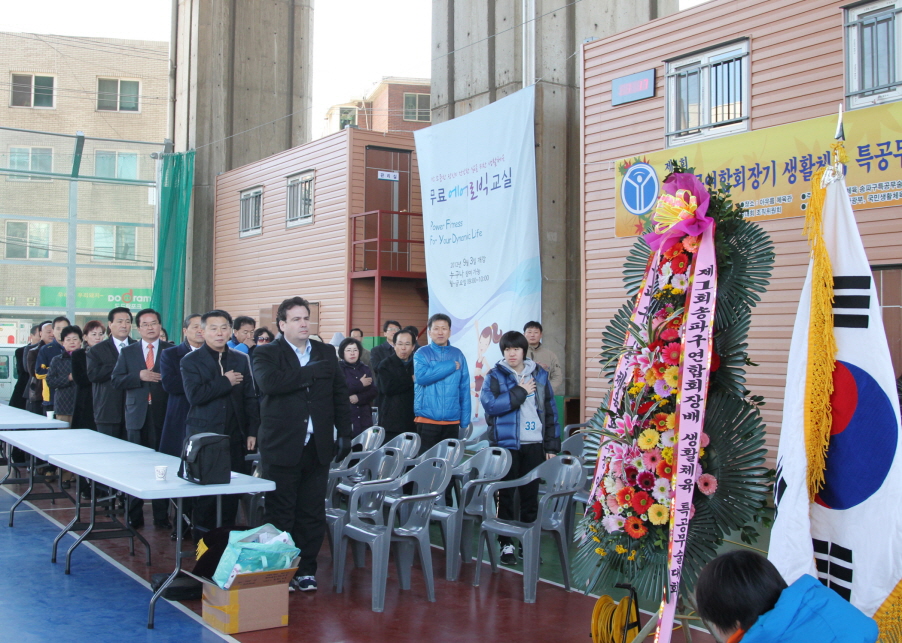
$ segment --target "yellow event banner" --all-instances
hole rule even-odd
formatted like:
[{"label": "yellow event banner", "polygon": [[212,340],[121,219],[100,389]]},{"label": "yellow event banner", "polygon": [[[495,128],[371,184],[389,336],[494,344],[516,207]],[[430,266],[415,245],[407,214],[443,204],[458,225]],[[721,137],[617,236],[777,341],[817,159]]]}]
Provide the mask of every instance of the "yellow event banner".
[{"label": "yellow event banner", "polygon": [[[732,201],[742,204],[748,211],[746,217],[763,220],[802,216],[805,212],[810,194],[810,179],[816,169],[828,163],[836,129],[837,116],[827,116],[724,137],[622,160],[616,163],[616,237],[628,237],[640,234],[651,215],[664,177],[671,171],[673,159],[694,168],[700,179],[713,181],[715,186],[731,185]],[[844,114],[845,147],[849,158],[846,181],[854,209],[858,210],[902,204],[902,102],[855,110]]]}]

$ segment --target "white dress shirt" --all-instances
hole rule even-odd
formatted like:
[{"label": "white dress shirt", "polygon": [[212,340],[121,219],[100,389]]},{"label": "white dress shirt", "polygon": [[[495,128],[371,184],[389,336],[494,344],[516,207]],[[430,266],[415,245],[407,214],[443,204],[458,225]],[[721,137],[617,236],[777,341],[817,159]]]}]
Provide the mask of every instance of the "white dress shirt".
[{"label": "white dress shirt", "polygon": [[[297,356],[302,367],[308,364],[310,360],[312,345],[309,339],[306,343],[306,347],[303,351],[293,344],[289,342],[289,344],[293,349]],[[313,428],[312,417],[309,413],[309,408],[308,411],[308,417],[307,434],[305,440],[305,445],[308,443],[313,433]]]}]

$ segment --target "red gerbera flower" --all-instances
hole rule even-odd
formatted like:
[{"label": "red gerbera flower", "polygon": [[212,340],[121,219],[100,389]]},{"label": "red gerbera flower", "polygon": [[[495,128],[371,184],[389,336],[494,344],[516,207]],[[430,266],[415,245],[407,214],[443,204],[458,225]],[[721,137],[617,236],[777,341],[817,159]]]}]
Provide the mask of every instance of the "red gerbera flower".
[{"label": "red gerbera flower", "polygon": [[670,342],[679,338],[679,334],[676,329],[668,327],[661,332],[659,336],[660,340],[666,342]]},{"label": "red gerbera flower", "polygon": [[632,501],[635,490],[631,487],[625,487],[616,493],[617,500],[619,505],[623,507],[627,507],[631,506]]},{"label": "red gerbera flower", "polygon": [[645,514],[655,501],[649,494],[644,491],[637,491],[632,498],[632,509],[638,514]]},{"label": "red gerbera flower", "polygon": [[648,532],[647,528],[644,524],[637,516],[631,516],[626,521],[624,525],[624,531],[630,536],[635,539],[643,538]]},{"label": "red gerbera flower", "polygon": [[652,426],[661,432],[665,432],[668,428],[667,424],[668,414],[662,412],[654,415],[652,419]]},{"label": "red gerbera flower", "polygon": [[662,257],[669,262],[671,260],[684,250],[682,243],[677,242],[665,251]]},{"label": "red gerbera flower", "polygon": [[624,466],[624,476],[629,485],[635,485],[637,480],[638,470],[635,466]]},{"label": "red gerbera flower", "polygon": [[601,501],[596,501],[592,507],[592,510],[594,515],[594,519],[597,521],[601,519],[603,511]]},{"label": "red gerbera flower", "polygon": [[655,476],[652,472],[648,471],[644,471],[639,473],[637,477],[637,483],[639,487],[647,491],[653,489],[655,482]]},{"label": "red gerbera flower", "polygon": [[662,339],[658,339],[648,344],[648,349],[652,351],[656,349],[658,349],[663,348],[664,344],[661,340]]},{"label": "red gerbera flower", "polygon": [[664,347],[662,354],[662,358],[667,365],[679,365],[680,359],[680,354],[681,346],[680,342],[672,342]]},{"label": "red gerbera flower", "polygon": [[678,274],[682,274],[687,271],[689,264],[689,260],[685,253],[679,253],[672,259],[670,263],[673,273]]},{"label": "red gerbera flower", "polygon": [[720,357],[716,352],[712,352],[711,359],[711,371],[713,372],[718,370],[720,365]]},{"label": "red gerbera flower", "polygon": [[674,318],[668,323],[668,327],[677,331],[679,330],[682,324],[683,320],[682,316],[679,315]]},{"label": "red gerbera flower", "polygon": [[657,473],[659,477],[665,478],[669,480],[672,479],[673,473],[673,465],[668,463],[664,459],[657,465]]}]

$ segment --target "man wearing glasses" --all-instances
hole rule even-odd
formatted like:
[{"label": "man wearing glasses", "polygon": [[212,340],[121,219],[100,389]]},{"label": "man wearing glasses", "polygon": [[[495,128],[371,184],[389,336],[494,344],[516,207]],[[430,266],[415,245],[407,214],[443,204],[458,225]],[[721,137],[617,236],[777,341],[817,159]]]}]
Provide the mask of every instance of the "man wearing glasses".
[{"label": "man wearing glasses", "polygon": [[[122,348],[111,378],[114,387],[126,391],[125,414],[125,423],[128,441],[159,451],[160,435],[165,419],[168,395],[162,386],[159,354],[174,344],[160,340],[162,327],[159,313],[152,309],[145,309],[138,312],[135,317],[141,341]],[[153,500],[154,526],[171,530],[172,526],[168,518],[168,500]],[[134,529],[143,526],[143,500],[134,498],[129,503],[129,522]]]}]

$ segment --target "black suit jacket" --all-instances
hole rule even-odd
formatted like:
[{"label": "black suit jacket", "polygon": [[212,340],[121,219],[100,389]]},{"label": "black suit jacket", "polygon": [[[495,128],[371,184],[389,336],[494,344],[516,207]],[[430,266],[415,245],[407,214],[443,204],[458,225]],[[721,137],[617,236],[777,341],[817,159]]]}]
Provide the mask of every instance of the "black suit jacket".
[{"label": "black suit jacket", "polygon": [[[125,392],[113,387],[111,376],[118,360],[119,354],[112,336],[88,349],[86,354],[87,376],[92,384],[93,405],[95,422],[103,424],[118,424],[122,422],[124,417],[124,410]],[[136,341],[129,337],[125,340],[129,346]]]},{"label": "black suit jacket", "polygon": [[27,369],[26,358],[27,352],[36,345],[29,344],[16,349],[14,354],[16,381],[9,403],[10,407],[24,409],[25,407],[25,390],[29,380],[29,374]]},{"label": "black suit jacket", "polygon": [[[149,406],[148,393],[152,399],[153,413],[157,431],[161,431],[165,416],[168,397],[160,382],[146,382],[140,379],[140,371],[147,369],[141,341],[136,342],[122,349],[111,376],[113,387],[125,391],[125,428],[130,431],[139,430],[144,426]],[[161,364],[160,357],[164,350],[173,346],[172,343],[159,340],[153,371],[159,373]],[[159,448],[158,444],[153,448]]]},{"label": "black suit jacket", "polygon": [[281,336],[271,344],[258,346],[254,352],[254,373],[261,395],[260,410],[261,420],[258,438],[258,447],[263,465],[296,466],[301,459],[307,432],[308,418],[312,418],[313,434],[320,463],[325,466],[334,458],[333,426],[339,437],[351,438],[351,427],[349,394],[333,346],[310,339],[311,353],[307,366],[301,367],[297,356],[289,342]]},{"label": "black suit jacket", "polygon": [[180,344],[161,352],[160,364],[161,382],[163,388],[168,394],[167,408],[160,441],[160,451],[176,457],[180,457],[185,437],[185,423],[190,406],[185,395],[180,367],[180,363],[183,357],[191,352],[190,345],[185,341]]},{"label": "black suit jacket", "polygon": [[[199,349],[188,354],[181,361],[181,370],[184,389],[190,408],[187,415],[185,433],[186,437],[205,432],[226,433],[229,399],[237,417],[238,425],[244,438],[257,436],[260,422],[258,403],[249,361],[246,354],[227,348],[221,357],[222,363],[220,367],[219,357],[214,350],[205,345]],[[223,373],[234,370],[243,376],[243,381],[234,386]]]}]

